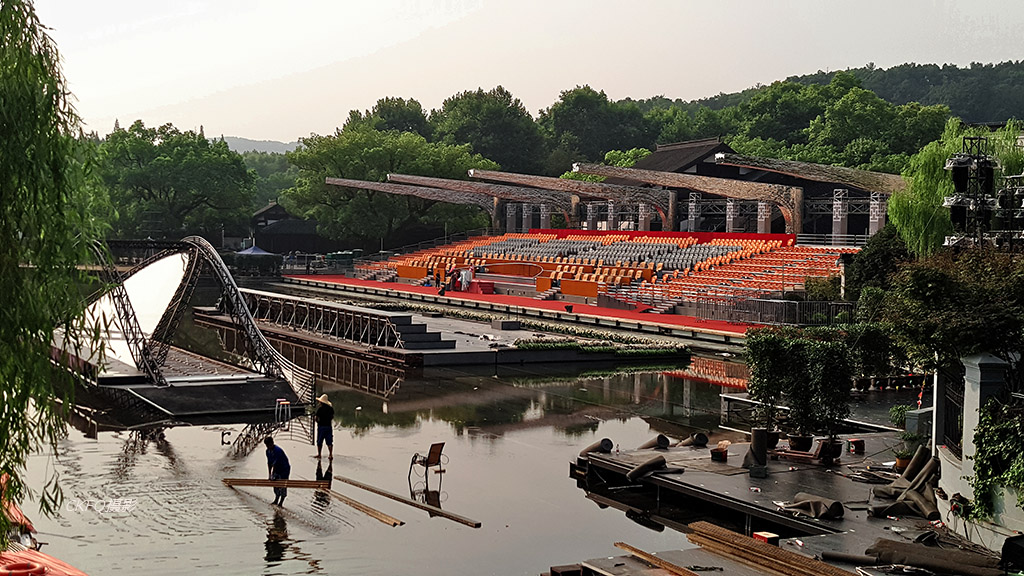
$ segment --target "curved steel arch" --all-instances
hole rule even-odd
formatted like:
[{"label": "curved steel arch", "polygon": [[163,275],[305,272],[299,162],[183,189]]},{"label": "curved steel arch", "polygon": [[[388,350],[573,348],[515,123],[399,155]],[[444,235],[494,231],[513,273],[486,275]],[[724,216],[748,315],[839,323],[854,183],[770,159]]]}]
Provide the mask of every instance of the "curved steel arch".
[{"label": "curved steel arch", "polygon": [[[192,296],[204,263],[209,265],[221,288],[221,306],[245,335],[251,355],[249,359],[255,370],[265,375],[285,379],[301,400],[312,404],[315,378],[311,372],[299,367],[285,358],[272,346],[259,329],[227,267],[213,246],[201,236],[190,236],[177,243],[162,243],[160,252],[148,258],[123,275],[118,275],[109,265],[105,267],[104,274],[108,289],[93,295],[93,301],[108,292],[113,300],[136,367],[147,374],[157,385],[167,385],[160,369],[166,359],[171,339]],[[188,254],[188,259],[182,280],[149,339],[142,334],[137,317],[124,288],[124,281],[151,264],[174,254]]]}]

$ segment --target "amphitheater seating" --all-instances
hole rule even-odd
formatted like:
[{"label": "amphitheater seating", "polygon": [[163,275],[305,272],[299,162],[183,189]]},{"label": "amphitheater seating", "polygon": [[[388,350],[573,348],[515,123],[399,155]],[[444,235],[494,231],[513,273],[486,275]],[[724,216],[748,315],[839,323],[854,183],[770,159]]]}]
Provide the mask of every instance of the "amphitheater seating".
[{"label": "amphitheater seating", "polygon": [[624,301],[670,309],[674,303],[696,299],[761,297],[801,288],[806,277],[825,277],[836,273],[839,253],[857,251],[847,248],[792,246],[790,241],[724,237],[702,243],[694,236],[654,236],[641,233],[575,234],[568,235],[517,233],[491,237],[480,237],[394,257],[388,261],[361,265],[357,270],[357,277],[397,276],[412,281],[439,273],[443,276],[459,266],[491,267],[493,273],[526,275],[532,284],[535,278],[542,278],[556,286],[564,282],[572,283],[569,291],[579,295],[605,293]]}]

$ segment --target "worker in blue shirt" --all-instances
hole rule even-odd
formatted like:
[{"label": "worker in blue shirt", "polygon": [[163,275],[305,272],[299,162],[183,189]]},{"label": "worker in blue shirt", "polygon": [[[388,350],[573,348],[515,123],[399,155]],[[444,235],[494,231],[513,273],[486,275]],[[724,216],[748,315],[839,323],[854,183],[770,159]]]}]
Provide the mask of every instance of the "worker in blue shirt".
[{"label": "worker in blue shirt", "polygon": [[[267,447],[266,453],[268,462],[268,472],[270,480],[287,480],[290,475],[290,464],[287,456],[281,447],[275,445],[272,437],[267,437],[264,442]],[[275,496],[274,505],[282,506],[287,493],[287,487],[274,487]]]}]

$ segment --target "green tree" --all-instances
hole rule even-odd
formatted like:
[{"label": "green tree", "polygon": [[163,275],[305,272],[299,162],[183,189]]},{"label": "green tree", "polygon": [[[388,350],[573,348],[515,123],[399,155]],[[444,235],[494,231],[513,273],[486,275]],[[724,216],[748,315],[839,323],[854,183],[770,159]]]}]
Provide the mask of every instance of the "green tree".
[{"label": "green tree", "polygon": [[[473,207],[446,205],[425,199],[326,185],[325,178],[332,177],[384,182],[388,173],[400,173],[458,179],[465,178],[469,169],[497,169],[495,163],[471,152],[470,145],[455,146],[427,142],[422,136],[410,132],[380,131],[364,128],[349,128],[328,136],[315,135],[302,139],[300,148],[288,154],[289,161],[300,169],[296,186],[285,192],[281,202],[291,213],[316,219],[322,233],[330,237],[372,247],[382,239],[390,245],[403,242],[417,228],[442,226],[456,213],[463,214],[461,226],[482,227],[489,223],[485,214]],[[448,231],[457,231],[451,225]]]},{"label": "green tree", "polygon": [[694,132],[694,121],[690,113],[680,106],[673,105],[667,108],[655,108],[645,113],[645,120],[651,125],[658,128],[659,133],[656,140],[657,144],[665,144],[692,140]]},{"label": "green tree", "polygon": [[797,332],[793,329],[784,327],[772,327],[748,330],[745,341],[746,358],[750,371],[748,390],[751,398],[761,403],[757,410],[758,421],[770,430],[775,428],[778,417],[778,406],[783,403],[786,391],[798,386],[802,368],[805,364],[802,357],[794,347],[793,342]]},{"label": "green tree", "polygon": [[[967,127],[957,118],[948,121],[940,138],[926,146],[911,158],[902,176],[909,182],[907,188],[893,195],[889,203],[889,217],[912,253],[920,257],[934,253],[953,231],[948,208],[941,206],[945,197],[951,196],[955,193],[950,172],[944,169],[947,159],[963,150],[963,137],[968,136],[988,137],[991,153],[999,161],[1002,175],[1017,175],[1024,169],[1024,151],[1016,143],[1021,130],[1021,123],[1009,122],[1004,128],[993,134],[983,127]],[[996,182],[997,189],[1002,182]]]},{"label": "green tree", "polygon": [[611,102],[603,91],[597,91],[588,86],[578,86],[572,90],[562,91],[558,102],[540,113],[539,123],[557,147],[564,146],[568,149],[578,151],[584,159],[595,160],[602,158],[607,151],[615,149],[648,148],[652,146],[659,132],[658,128],[649,124],[640,109],[634,104],[618,104]]},{"label": "green tree", "polygon": [[115,234],[122,237],[142,236],[178,238],[191,234],[216,235],[225,227],[231,234],[247,231],[255,177],[247,169],[241,155],[230,150],[223,140],[207,140],[201,131],[181,131],[169,123],[157,128],[147,128],[141,120],[136,120],[128,130],[116,128],[100,146],[102,175],[118,213],[114,226]]},{"label": "green tree", "polygon": [[752,398],[766,404],[759,410],[762,419],[770,427],[775,405],[782,400],[789,406],[788,416],[790,428],[803,433],[825,432],[834,436],[842,419],[848,416],[852,371],[846,332],[833,328],[802,329],[789,327],[769,327],[748,331],[746,343],[746,355],[751,374],[748,386]]},{"label": "green tree", "polygon": [[[72,393],[72,379],[66,370],[54,370],[51,361],[51,342],[65,351],[89,350],[98,339],[99,326],[87,326],[81,314],[83,298],[78,289],[88,281],[77,265],[92,261],[90,245],[102,235],[102,225],[93,215],[97,208],[88,172],[94,149],[85,139],[60,70],[57,50],[29,1],[8,0],[0,4],[0,122],[0,254],[0,290],[4,295],[4,321],[0,323],[0,473],[8,476],[2,498],[19,502],[28,492],[24,482],[25,464],[30,453],[47,445],[56,451],[56,441],[64,435],[65,423],[53,400],[60,397],[66,407]],[[55,476],[51,476],[39,494],[41,510],[50,514],[59,508],[60,492]],[[0,513],[0,550],[7,545],[9,520]],[[64,333],[64,338],[53,340],[55,333]]]},{"label": "green tree", "polygon": [[400,132],[413,132],[429,139],[432,133],[432,127],[422,106],[417,100],[394,97],[388,97],[378,100],[372,110],[362,113],[357,110],[351,110],[342,129],[366,128],[383,131],[394,130]]},{"label": "green tree", "polygon": [[913,363],[926,369],[939,369],[952,378],[960,378],[963,373],[961,358],[974,353],[989,352],[1015,365],[1020,360],[1014,355],[1024,347],[1024,263],[1012,255],[987,249],[970,249],[959,255],[946,251],[907,265],[895,277],[885,305],[884,318],[893,326],[897,340],[907,351]]},{"label": "green tree", "polygon": [[808,134],[809,140],[819,145],[840,147],[858,139],[881,140],[896,117],[896,108],[870,91],[855,87],[834,102],[828,104],[823,114],[814,119],[808,126]]},{"label": "green tree", "polygon": [[480,89],[460,93],[445,100],[440,110],[433,111],[430,118],[436,140],[450,145],[471,144],[474,151],[496,162],[506,171],[533,173],[539,170],[543,162],[544,142],[539,127],[521,102],[501,85],[487,92]]},{"label": "green tree", "polygon": [[905,244],[892,224],[888,224],[880,231],[871,237],[860,251],[855,254],[846,270],[846,298],[852,300],[858,299],[864,287],[869,287],[888,290],[891,285],[891,279],[911,257]]},{"label": "green tree", "polygon": [[766,88],[758,91],[745,103],[738,106],[743,121],[740,134],[751,139],[759,138],[775,140],[791,143],[806,142],[807,138],[804,132],[808,124],[824,112],[826,104],[822,88],[818,86],[804,86],[790,82],[775,82]]},{"label": "green tree", "polygon": [[294,187],[298,174],[298,168],[289,163],[287,157],[284,153],[250,151],[241,153],[246,167],[255,174],[254,191],[251,206],[252,213],[273,201],[277,201],[284,190]]}]

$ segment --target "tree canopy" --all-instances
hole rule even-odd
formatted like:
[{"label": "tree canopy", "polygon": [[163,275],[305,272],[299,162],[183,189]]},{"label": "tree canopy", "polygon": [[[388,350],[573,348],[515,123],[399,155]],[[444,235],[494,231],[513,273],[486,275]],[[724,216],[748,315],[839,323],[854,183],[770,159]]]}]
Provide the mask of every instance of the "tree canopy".
[{"label": "tree canopy", "polygon": [[114,234],[129,237],[180,238],[189,234],[218,235],[222,226],[237,234],[247,230],[255,179],[240,155],[230,150],[224,141],[207,139],[202,132],[182,131],[170,124],[148,129],[141,120],[136,120],[127,131],[118,127],[100,144],[101,172],[118,212],[114,225]]},{"label": "tree canopy", "polygon": [[298,168],[290,164],[285,153],[251,151],[242,153],[242,157],[246,166],[254,175],[255,180],[251,208],[252,213],[273,201],[277,201],[284,190],[294,187],[298,173]]},{"label": "tree canopy", "polygon": [[372,110],[361,112],[357,110],[350,111],[349,115],[342,128],[347,129],[366,128],[383,131],[413,132],[427,138],[431,137],[433,127],[428,120],[427,116],[420,103],[414,99],[407,99],[396,97],[386,97],[378,100]]},{"label": "tree canopy", "polygon": [[[925,106],[937,104],[947,106],[954,115],[968,122],[1003,122],[1012,118],[1024,119],[1024,94],[1020,89],[1020,78],[1024,70],[1024,61],[1009,61],[996,64],[972,63],[967,66],[906,63],[885,69],[869,64],[863,67],[837,72],[825,72],[791,77],[786,80],[802,84],[828,84],[836,74],[850,74],[856,76],[864,88],[872,91],[882,98],[896,105],[918,102]],[[743,98],[743,93],[725,96],[729,98]],[[716,101],[709,101],[708,105],[715,107]]]},{"label": "tree canopy", "polygon": [[894,328],[897,341],[907,350],[914,364],[929,369],[938,368],[954,378],[962,375],[962,357],[985,351],[1014,364],[1018,361],[1013,354],[1024,348],[1024,262],[1010,254],[977,248],[958,254],[946,250],[927,258],[907,264],[895,277],[885,305],[885,317]]},{"label": "tree canopy", "polygon": [[599,160],[607,152],[614,149],[649,148],[653,146],[657,132],[656,127],[649,122],[637,106],[629,103],[621,104],[610,101],[604,91],[597,91],[589,86],[579,86],[571,90],[563,91],[558,101],[540,113],[539,124],[555,146],[586,160]]},{"label": "tree canopy", "polygon": [[445,100],[440,110],[435,110],[430,118],[436,140],[448,145],[471,144],[475,152],[498,163],[503,170],[514,172],[536,173],[539,169],[544,146],[544,141],[538,126],[521,102],[502,86],[497,87],[484,93],[483,89],[462,92]]},{"label": "tree canopy", "polygon": [[395,241],[411,240],[415,228],[444,226],[447,221],[451,230],[489,226],[487,215],[472,207],[447,205],[419,198],[325,185],[327,176],[372,181],[384,181],[389,172],[464,179],[469,169],[498,169],[495,163],[471,152],[470,144],[456,146],[429,142],[421,136],[412,132],[381,131],[365,128],[348,128],[328,136],[315,135],[302,139],[300,148],[288,154],[289,161],[301,170],[295,186],[284,193],[282,203],[291,213],[316,219],[321,232],[330,237],[360,245],[373,245],[382,239],[391,246]]},{"label": "tree canopy", "polygon": [[[0,6],[0,125],[0,264],[0,293],[4,294],[4,320],[0,324],[0,473],[7,476],[2,498],[18,502],[26,493],[23,471],[29,454],[44,445],[55,448],[66,427],[53,399],[62,398],[66,406],[72,391],[69,373],[51,366],[51,346],[55,331],[66,335],[61,344],[66,351],[88,346],[87,340],[97,339],[100,326],[86,326],[81,313],[83,298],[78,289],[88,281],[77,266],[93,261],[91,245],[102,234],[102,225],[91,215],[99,210],[88,170],[94,151],[81,132],[60,67],[57,49],[39,21],[30,2],[5,0]],[[55,477],[50,477],[44,489],[39,492],[41,509],[52,513],[59,508],[60,492]],[[9,519],[0,513],[0,550],[7,546]]]}]

